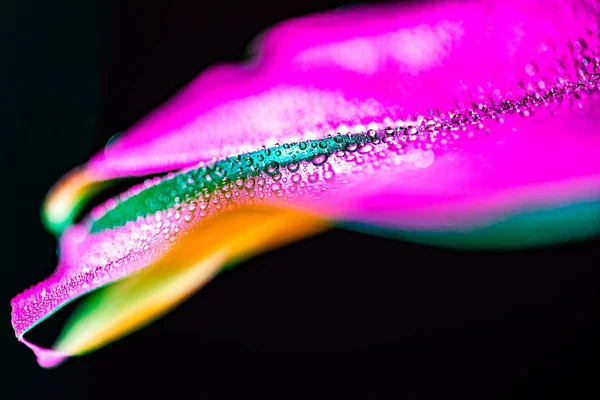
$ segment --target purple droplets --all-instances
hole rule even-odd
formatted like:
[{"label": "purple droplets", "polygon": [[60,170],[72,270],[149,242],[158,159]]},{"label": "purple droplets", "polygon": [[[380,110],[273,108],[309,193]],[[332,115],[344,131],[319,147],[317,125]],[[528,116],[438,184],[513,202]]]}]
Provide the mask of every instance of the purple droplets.
[{"label": "purple droplets", "polygon": [[489,108],[485,108],[484,113],[486,117],[492,118],[496,117],[496,116],[499,112],[496,108],[492,107],[487,107]]},{"label": "purple droplets", "polygon": [[272,176],[276,174],[279,170],[279,163],[276,161],[272,161],[265,166],[265,171],[268,175]]},{"label": "purple droplets", "polygon": [[319,166],[324,164],[327,161],[328,157],[326,154],[319,154],[314,157],[313,156],[312,162],[315,166]]},{"label": "purple droplets", "polygon": [[347,151],[350,152],[354,152],[358,150],[358,144],[356,143],[349,143],[346,148]]},{"label": "purple droplets", "polygon": [[458,125],[464,123],[468,121],[468,117],[464,114],[460,113],[456,114],[452,117],[452,123],[456,125]]}]

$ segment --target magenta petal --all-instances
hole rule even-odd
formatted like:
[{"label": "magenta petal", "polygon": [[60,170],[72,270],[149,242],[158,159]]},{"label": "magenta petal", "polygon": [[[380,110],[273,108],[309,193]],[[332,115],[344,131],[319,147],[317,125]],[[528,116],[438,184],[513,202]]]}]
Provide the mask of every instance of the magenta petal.
[{"label": "magenta petal", "polygon": [[521,84],[538,86],[541,79],[549,86],[556,77],[557,61],[565,61],[565,73],[573,72],[571,49],[573,41],[584,38],[593,50],[596,44],[597,17],[591,8],[594,3],[582,1],[560,2],[491,1],[447,3],[416,7],[412,5],[344,10],[288,21],[268,32],[260,41],[258,57],[246,64],[216,66],[206,71],[161,108],[127,131],[108,148],[97,154],[88,166],[99,176],[107,178],[163,172],[193,165],[200,161],[251,151],[261,146],[317,138],[348,128],[376,123],[385,125],[433,110],[449,111],[457,104],[470,104],[499,96],[508,98],[518,96]]},{"label": "magenta petal", "polygon": [[[416,228],[450,226],[466,219],[477,220],[549,200],[554,205],[596,197],[599,168],[595,158],[600,141],[597,134],[597,96],[594,83],[578,90],[578,82],[598,78],[593,74],[598,50],[598,4],[590,1],[523,2],[519,1],[491,1],[483,2],[450,2],[416,7],[411,5],[346,10],[287,21],[263,36],[257,58],[245,65],[227,65],[210,68],[159,110],[142,121],[89,163],[88,168],[98,176],[111,177],[147,174],[188,167],[217,158],[254,151],[262,146],[321,138],[331,134],[400,127],[450,123],[457,117],[468,120],[435,138],[424,135],[393,157],[389,149],[399,145],[391,143],[381,159],[396,166],[376,173],[376,156],[356,154],[357,165],[336,166],[338,177],[355,183],[367,177],[358,190],[344,190],[343,198],[312,204],[300,196],[298,205],[341,221],[381,222],[393,228]],[[507,112],[501,110],[507,100],[526,105]],[[549,90],[567,91],[571,94],[554,101]],[[469,115],[475,110],[479,122]]]}]

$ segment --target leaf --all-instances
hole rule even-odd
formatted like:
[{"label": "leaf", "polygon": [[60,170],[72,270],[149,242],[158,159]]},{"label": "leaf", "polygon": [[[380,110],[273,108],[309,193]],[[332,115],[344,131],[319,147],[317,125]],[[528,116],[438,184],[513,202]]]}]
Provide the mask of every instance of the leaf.
[{"label": "leaf", "polygon": [[[309,234],[293,225],[305,221],[317,232],[323,221],[339,226],[438,245],[506,248],[541,245],[595,235],[600,230],[599,95],[600,70],[599,7],[595,1],[532,1],[448,2],[359,8],[304,17],[280,24],[262,37],[257,57],[245,64],[215,66],[205,72],[162,107],[122,134],[57,186],[45,205],[47,224],[61,234],[59,266],[53,276],[12,299],[12,323],[18,337],[71,300],[110,283],[126,279],[99,297],[60,343],[63,350],[79,354],[103,344],[154,318],[191,293],[191,286],[172,293],[169,285],[188,272],[198,278],[192,286],[197,290],[218,264],[213,257],[238,257],[226,251],[234,239],[229,235],[214,235],[219,242],[215,251],[154,271],[148,267],[161,264],[193,232],[207,229],[203,241],[214,233],[208,227],[243,210],[276,210],[295,213],[277,233],[293,239]],[[95,208],[82,222],[71,226],[81,204],[97,189],[117,178],[159,174]],[[135,297],[136,290],[154,282],[147,299],[159,299],[158,293],[168,293],[171,300],[146,310]],[[273,238],[258,228],[251,254],[268,249]],[[48,365],[64,354],[45,353]]]}]

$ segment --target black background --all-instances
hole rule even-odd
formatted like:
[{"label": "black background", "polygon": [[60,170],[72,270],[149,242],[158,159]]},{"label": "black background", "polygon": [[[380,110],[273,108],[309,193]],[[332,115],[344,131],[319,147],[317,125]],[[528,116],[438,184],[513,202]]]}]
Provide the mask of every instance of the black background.
[{"label": "black background", "polygon": [[[144,2],[87,0],[83,1],[10,2],[2,15],[3,62],[1,155],[2,167],[2,277],[1,398],[119,398],[127,393],[138,398],[155,395],[198,398],[235,393],[243,395],[275,393],[284,399],[295,393],[324,394],[391,392],[443,399],[471,394],[478,398],[545,398],[551,394],[580,399],[590,397],[598,382],[598,239],[543,249],[503,252],[470,252],[437,249],[341,231],[330,232],[254,259],[226,273],[167,316],[147,328],[86,357],[73,359],[55,370],[39,369],[31,352],[15,340],[10,325],[10,297],[51,274],[56,262],[56,242],[41,226],[38,209],[47,190],[64,172],[85,161],[115,133],[123,130],[165,100],[210,63],[245,59],[247,45],[260,31],[283,19],[345,4],[337,1],[287,1],[275,6],[270,1],[256,0],[243,3],[157,0]],[[65,317],[60,313],[30,334],[48,345],[52,338],[43,335],[58,329]]]}]

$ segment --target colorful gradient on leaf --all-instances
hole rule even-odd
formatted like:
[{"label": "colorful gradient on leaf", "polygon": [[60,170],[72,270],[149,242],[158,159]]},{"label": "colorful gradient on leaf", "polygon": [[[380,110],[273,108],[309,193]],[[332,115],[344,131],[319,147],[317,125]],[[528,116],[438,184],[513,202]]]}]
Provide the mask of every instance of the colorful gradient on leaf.
[{"label": "colorful gradient on leaf", "polygon": [[309,216],[283,210],[251,208],[238,210],[220,215],[190,233],[172,250],[155,264],[149,266],[139,273],[99,291],[84,302],[67,325],[56,345],[56,350],[64,354],[81,355],[104,345],[142,326],[163,314],[202,287],[226,265],[239,262],[254,254],[274,248],[326,229],[326,224]]},{"label": "colorful gradient on leaf", "polygon": [[[593,1],[523,1],[447,2],[348,9],[286,21],[262,37],[256,59],[244,65],[221,65],[208,69],[163,106],[115,139],[112,143],[56,185],[43,210],[48,227],[60,235],[60,262],[54,275],[14,298],[12,320],[17,337],[33,349],[44,367],[55,365],[66,356],[90,352],[152,321],[195,292],[224,267],[255,254],[336,226],[435,245],[484,248],[514,248],[588,237],[600,231],[600,134],[600,34],[599,5]],[[23,334],[71,300],[105,286],[81,305],[53,350],[43,350],[23,340]],[[72,224],[83,203],[103,186],[118,178],[154,176],[95,208],[79,224]]]},{"label": "colorful gradient on leaf", "polygon": [[45,199],[42,211],[42,219],[48,230],[57,235],[74,222],[80,211],[91,198],[107,186],[109,182],[96,179],[84,168],[77,168],[65,176],[61,180],[51,191],[47,198]]}]

